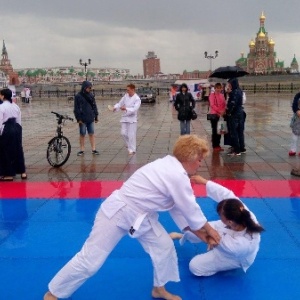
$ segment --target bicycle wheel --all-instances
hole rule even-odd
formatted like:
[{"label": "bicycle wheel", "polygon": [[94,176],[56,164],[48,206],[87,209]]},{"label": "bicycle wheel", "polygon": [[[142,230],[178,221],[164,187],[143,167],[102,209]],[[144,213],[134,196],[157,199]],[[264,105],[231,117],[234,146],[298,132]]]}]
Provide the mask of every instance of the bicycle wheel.
[{"label": "bicycle wheel", "polygon": [[50,140],[48,144],[47,153],[47,159],[50,165],[54,167],[59,167],[66,163],[69,158],[71,151],[71,145],[69,141],[66,137],[62,136],[63,137],[55,137]]}]

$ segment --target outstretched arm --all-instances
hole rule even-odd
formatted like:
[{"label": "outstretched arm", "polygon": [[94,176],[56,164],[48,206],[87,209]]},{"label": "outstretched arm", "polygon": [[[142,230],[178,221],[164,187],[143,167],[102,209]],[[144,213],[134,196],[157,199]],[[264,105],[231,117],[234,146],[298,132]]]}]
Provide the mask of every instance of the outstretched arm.
[{"label": "outstretched arm", "polygon": [[239,199],[232,191],[221,185],[212,181],[207,180],[201,176],[200,175],[196,175],[191,177],[191,182],[197,183],[198,184],[202,184],[206,185],[206,190],[207,196],[213,199],[214,201],[219,202],[225,199],[233,198],[235,199]]}]

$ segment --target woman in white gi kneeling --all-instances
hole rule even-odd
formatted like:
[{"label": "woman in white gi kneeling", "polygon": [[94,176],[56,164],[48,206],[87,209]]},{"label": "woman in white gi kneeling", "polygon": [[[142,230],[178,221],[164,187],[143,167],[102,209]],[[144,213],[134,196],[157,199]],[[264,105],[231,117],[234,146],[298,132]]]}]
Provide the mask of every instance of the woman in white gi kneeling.
[{"label": "woman in white gi kneeling", "polygon": [[202,159],[208,155],[208,143],[194,135],[185,135],[178,139],[173,150],[173,156],[169,155],[146,165],[137,170],[122,186],[119,190],[114,191],[102,204],[96,216],[93,228],[88,238],[81,249],[56,275],[49,284],[49,291],[44,295],[44,300],[54,300],[58,298],[68,298],[90,277],[98,271],[121,238],[127,234],[131,237],[137,239],[151,258],[154,270],[154,279],[151,297],[172,300],[181,300],[179,296],[169,293],[165,288],[165,284],[170,281],[179,281],[178,260],[173,242],[169,235],[158,221],[158,211],[169,211],[177,224],[187,223],[192,232],[200,238],[209,236],[215,245],[220,241],[220,237],[216,230],[210,226],[196,201],[189,176],[196,174]]},{"label": "woman in white gi kneeling", "polygon": [[[265,230],[258,222],[255,216],[239,198],[230,190],[214,182],[209,181],[198,175],[191,177],[191,181],[200,184],[206,185],[206,190],[207,196],[218,202],[217,211],[221,220],[208,222],[221,236],[221,242],[217,245],[207,236],[208,249],[209,251],[203,254],[196,255],[190,262],[189,267],[191,272],[197,276],[210,276],[220,271],[223,271],[241,268],[245,271],[252,265],[259,249],[260,239],[260,233]],[[185,241],[189,241],[193,243],[201,242],[201,240],[191,232],[187,226],[184,234],[174,232],[169,235],[174,239],[180,239],[181,246]]]}]

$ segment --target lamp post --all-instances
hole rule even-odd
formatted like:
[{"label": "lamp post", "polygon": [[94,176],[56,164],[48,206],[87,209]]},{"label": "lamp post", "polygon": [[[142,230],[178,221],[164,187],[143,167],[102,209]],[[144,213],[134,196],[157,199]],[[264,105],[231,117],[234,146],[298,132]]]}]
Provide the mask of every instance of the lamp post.
[{"label": "lamp post", "polygon": [[210,63],[210,71],[212,71],[212,59],[214,59],[218,57],[219,52],[216,50],[214,55],[208,55],[208,53],[206,50],[204,53],[205,58],[209,59]]},{"label": "lamp post", "polygon": [[82,59],[80,59],[79,62],[80,65],[84,66],[85,70],[86,80],[87,82],[87,66],[91,64],[91,59],[88,59],[88,62],[84,62],[83,64]]}]

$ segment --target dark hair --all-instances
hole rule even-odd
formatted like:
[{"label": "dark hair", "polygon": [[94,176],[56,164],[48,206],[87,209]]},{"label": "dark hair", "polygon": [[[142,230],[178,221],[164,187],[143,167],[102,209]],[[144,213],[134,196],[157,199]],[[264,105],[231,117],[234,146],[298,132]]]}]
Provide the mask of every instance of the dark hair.
[{"label": "dark hair", "polygon": [[12,91],[10,89],[4,88],[6,89],[2,89],[0,92],[0,94],[4,96],[4,100],[5,99],[11,102],[12,104]]},{"label": "dark hair", "polygon": [[252,218],[251,217],[250,212],[246,209],[245,208],[242,202],[237,199],[225,199],[218,203],[217,208],[218,215],[223,214],[225,218],[231,221],[233,221],[237,224],[245,226],[247,228],[247,232],[252,233],[259,233],[265,230],[264,229],[260,224],[254,222]]},{"label": "dark hair", "polygon": [[182,88],[186,88],[188,92],[188,87],[186,83],[182,83],[179,90],[180,90],[181,94],[182,92]]}]

